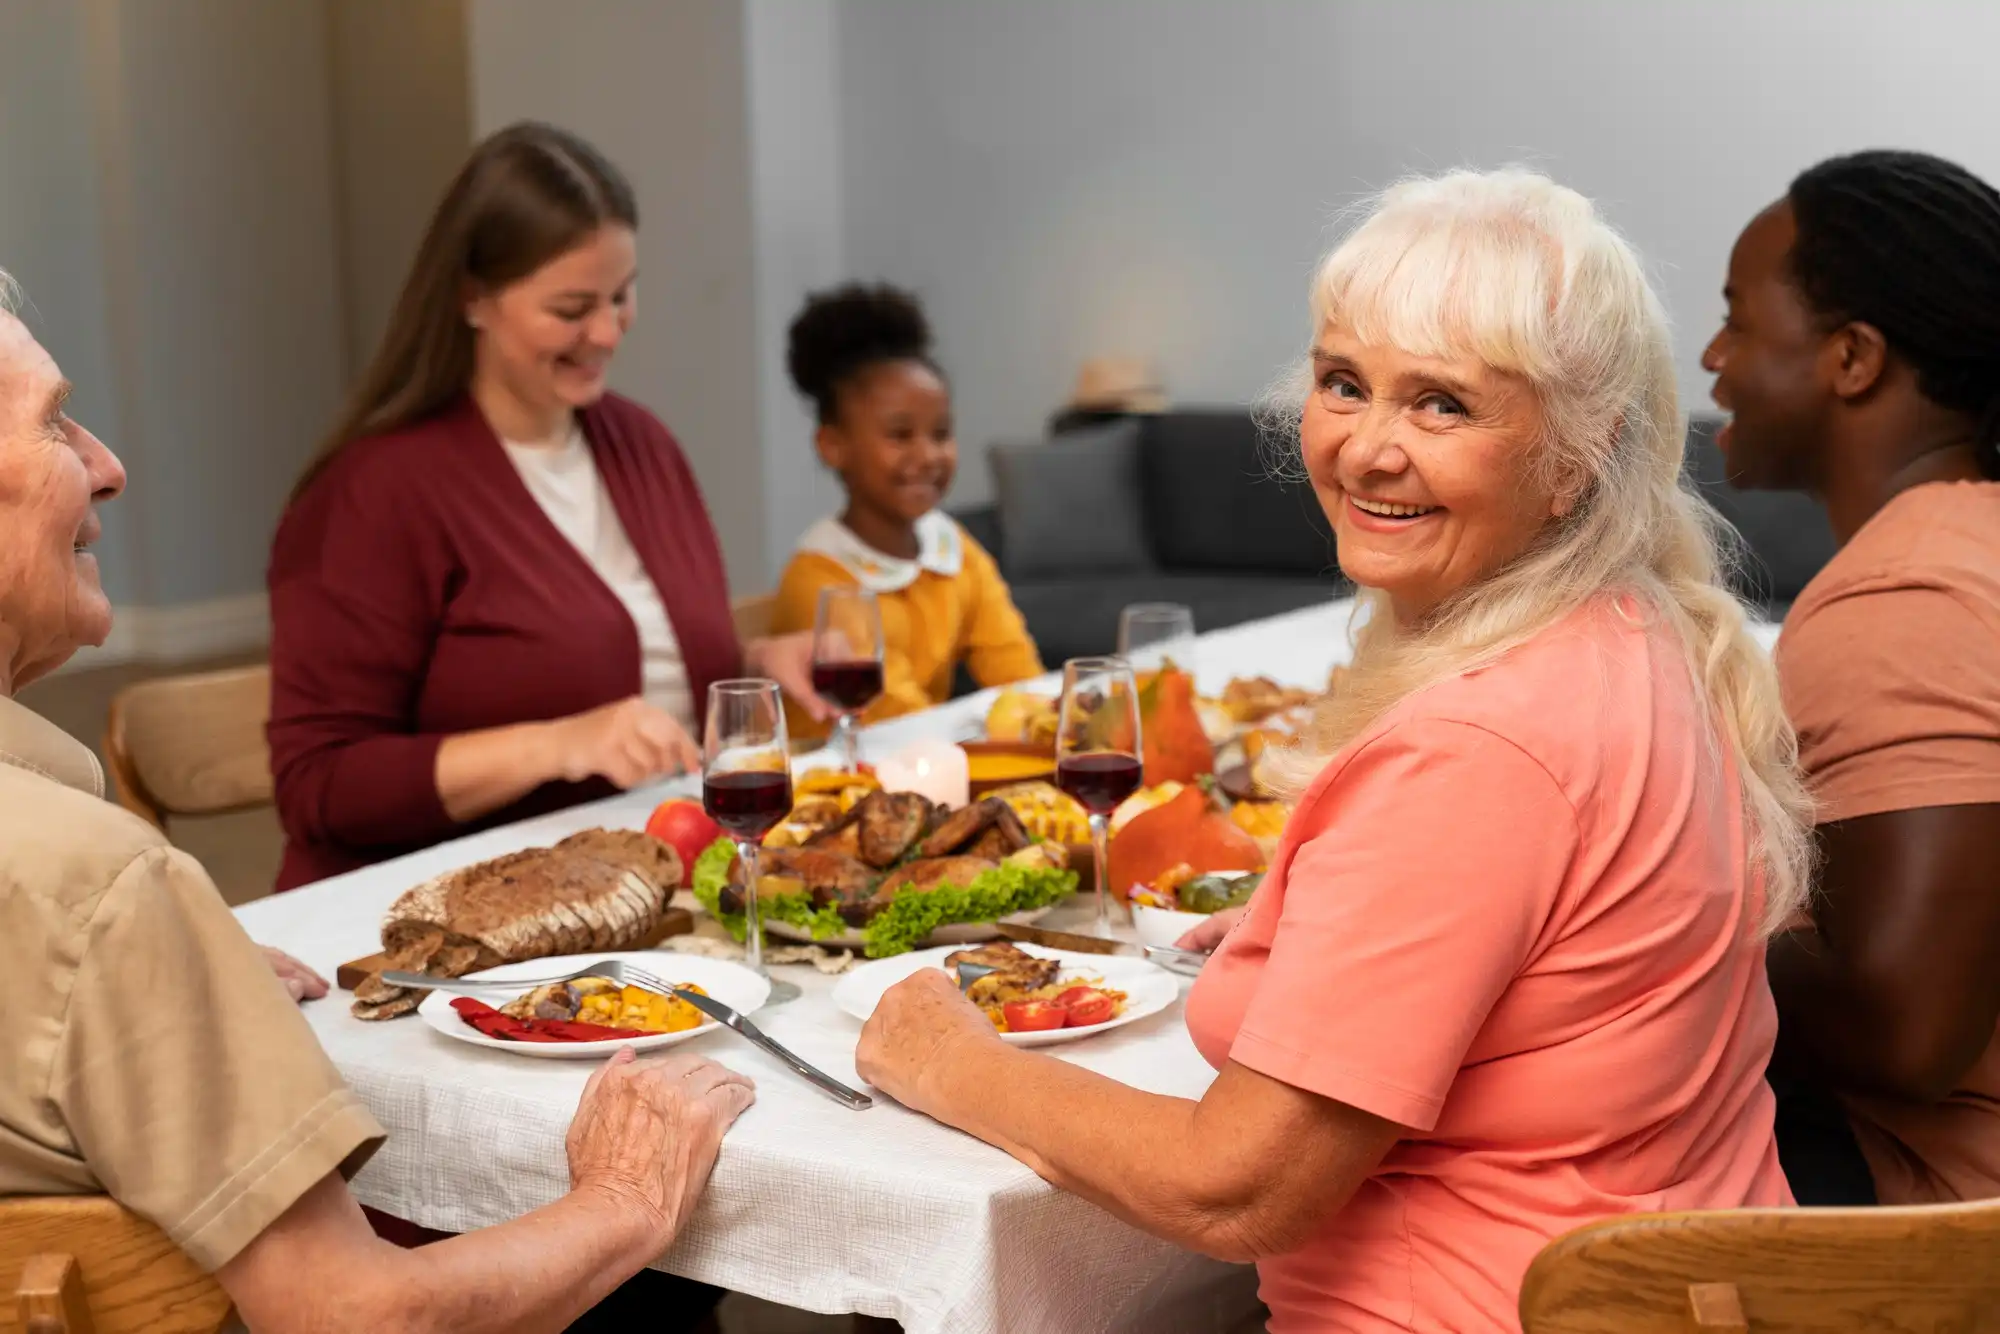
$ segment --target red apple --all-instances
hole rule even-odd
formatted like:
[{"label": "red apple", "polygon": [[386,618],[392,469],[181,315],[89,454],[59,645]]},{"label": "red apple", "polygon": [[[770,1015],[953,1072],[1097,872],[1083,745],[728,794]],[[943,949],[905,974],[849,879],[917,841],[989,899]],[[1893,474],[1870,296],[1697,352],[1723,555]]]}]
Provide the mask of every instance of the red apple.
[{"label": "red apple", "polygon": [[680,889],[688,886],[697,857],[722,836],[722,830],[706,813],[700,802],[684,799],[672,799],[660,804],[652,813],[644,827],[647,834],[673,847],[681,859],[683,880]]}]

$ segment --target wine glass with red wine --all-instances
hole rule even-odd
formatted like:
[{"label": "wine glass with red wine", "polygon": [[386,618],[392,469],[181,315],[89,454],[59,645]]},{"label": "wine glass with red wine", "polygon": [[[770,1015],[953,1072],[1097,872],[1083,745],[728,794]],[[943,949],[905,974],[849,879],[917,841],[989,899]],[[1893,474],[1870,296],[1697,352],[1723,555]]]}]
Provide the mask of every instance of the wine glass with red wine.
[{"label": "wine glass with red wine", "polygon": [[762,838],[788,815],[793,806],[788,744],[781,692],[776,682],[764,679],[735,679],[711,683],[708,693],[704,743],[703,800],[706,813],[736,842],[743,875],[748,966],[771,981],[770,1005],[797,998],[801,991],[794,983],[771,978],[764,965],[758,854]]},{"label": "wine glass with red wine", "polygon": [[1139,697],[1131,665],[1121,657],[1074,658],[1065,663],[1057,742],[1057,785],[1081,805],[1089,817],[1096,871],[1097,932],[1105,935],[1111,926],[1107,862],[1108,817],[1140,785],[1142,771]]},{"label": "wine glass with red wine", "polygon": [[846,771],[858,771],[859,759],[856,716],[884,692],[883,641],[879,604],[873,592],[859,587],[827,587],[820,592],[817,602],[813,647],[812,681],[815,692],[840,707],[835,729]]}]

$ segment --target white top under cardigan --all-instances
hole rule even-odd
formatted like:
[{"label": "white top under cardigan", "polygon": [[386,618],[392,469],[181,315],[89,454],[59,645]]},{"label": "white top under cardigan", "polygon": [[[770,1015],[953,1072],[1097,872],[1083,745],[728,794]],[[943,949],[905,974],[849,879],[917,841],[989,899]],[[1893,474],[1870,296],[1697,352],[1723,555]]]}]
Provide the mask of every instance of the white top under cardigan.
[{"label": "white top under cardigan", "polygon": [[641,649],[643,697],[692,731],[695,718],[694,702],[678,640],[659,592],[645,570],[617,514],[580,428],[576,426],[562,446],[538,446],[503,440],[503,446],[529,491],[553,524],[580,553],[622,603],[636,626]]}]

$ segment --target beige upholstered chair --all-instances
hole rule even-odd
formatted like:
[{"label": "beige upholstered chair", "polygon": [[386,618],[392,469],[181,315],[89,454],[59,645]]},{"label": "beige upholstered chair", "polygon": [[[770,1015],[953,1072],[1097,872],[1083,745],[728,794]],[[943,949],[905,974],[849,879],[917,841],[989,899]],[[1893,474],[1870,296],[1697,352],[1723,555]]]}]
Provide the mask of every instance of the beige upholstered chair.
[{"label": "beige upholstered chair", "polygon": [[1527,1271],[1519,1298],[1524,1334],[1823,1334],[1830,1331],[1867,1331],[1871,1334],[1983,1334],[2000,1330],[2000,1200],[1958,1205],[1862,1209],[1767,1209],[1636,1216],[1590,1224],[1549,1243]]},{"label": "beige upholstered chair", "polygon": [[271,804],[273,792],[265,730],[269,709],[270,679],[268,666],[257,666],[146,681],[124,689],[112,701],[105,740],[105,752],[120,803],[163,829],[170,817],[222,814]]},{"label": "beige upholstered chair", "polygon": [[230,1320],[231,1302],[220,1286],[154,1226],[105,1196],[0,1198],[0,1334],[215,1334]]}]

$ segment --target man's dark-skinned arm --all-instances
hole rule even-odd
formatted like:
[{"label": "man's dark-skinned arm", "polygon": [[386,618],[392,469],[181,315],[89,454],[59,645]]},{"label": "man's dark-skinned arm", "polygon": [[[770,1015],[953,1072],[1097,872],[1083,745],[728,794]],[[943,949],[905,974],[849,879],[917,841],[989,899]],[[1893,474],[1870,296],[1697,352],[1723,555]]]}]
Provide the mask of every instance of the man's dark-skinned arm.
[{"label": "man's dark-skinned arm", "polygon": [[1814,927],[1781,934],[1769,946],[1770,976],[1790,1057],[1802,1067],[1791,1072],[1838,1091],[1889,1096],[1920,1103],[1936,1103],[1956,1087],[1993,1039],[2000,1016],[2000,804],[1966,804],[1887,812],[1824,824],[1818,830],[1823,858]]}]

